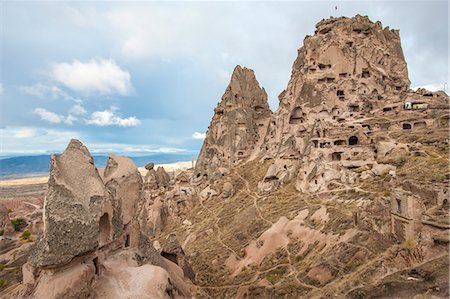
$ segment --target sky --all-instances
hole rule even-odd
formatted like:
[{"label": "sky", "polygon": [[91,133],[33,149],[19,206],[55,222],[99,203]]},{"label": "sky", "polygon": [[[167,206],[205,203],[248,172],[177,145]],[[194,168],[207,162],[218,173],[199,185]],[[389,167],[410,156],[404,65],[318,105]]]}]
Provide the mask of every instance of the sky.
[{"label": "sky", "polygon": [[372,21],[381,21],[384,26],[399,29],[412,87],[425,86],[432,90],[448,88],[448,69],[449,7],[447,1],[357,1],[223,2],[106,2],[43,2],[1,1],[0,98],[0,155],[50,153],[63,151],[71,138],[78,138],[94,153],[123,153],[131,156],[149,153],[198,153],[215,107],[224,92],[234,68],[238,64],[253,69],[259,82],[267,91],[271,108],[274,112],[278,105],[278,95],[287,86],[293,63],[306,35],[313,35],[316,22],[332,16],[368,15]]}]

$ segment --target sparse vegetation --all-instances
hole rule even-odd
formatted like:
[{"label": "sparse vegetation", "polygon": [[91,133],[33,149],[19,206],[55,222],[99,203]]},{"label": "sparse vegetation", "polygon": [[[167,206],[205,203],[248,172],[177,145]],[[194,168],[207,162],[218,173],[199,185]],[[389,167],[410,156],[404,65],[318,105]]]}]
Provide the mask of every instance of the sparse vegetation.
[{"label": "sparse vegetation", "polygon": [[12,220],[11,221],[11,222],[13,226],[15,231],[20,231],[22,228],[26,226],[26,222],[25,221],[23,218],[17,218]]},{"label": "sparse vegetation", "polygon": [[5,281],[7,280],[1,279],[0,280],[0,288],[1,288],[5,287],[7,282]]},{"label": "sparse vegetation", "polygon": [[25,230],[20,237],[23,240],[30,240],[31,232],[27,230]]}]

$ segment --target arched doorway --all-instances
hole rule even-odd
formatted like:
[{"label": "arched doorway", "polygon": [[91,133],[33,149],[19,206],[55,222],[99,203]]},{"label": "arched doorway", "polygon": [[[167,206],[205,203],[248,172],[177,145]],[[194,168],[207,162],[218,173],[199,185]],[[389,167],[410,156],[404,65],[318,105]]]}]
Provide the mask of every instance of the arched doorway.
[{"label": "arched doorway", "polygon": [[108,213],[104,213],[101,217],[99,221],[99,233],[98,237],[99,245],[101,246],[109,242],[111,229],[111,225],[109,220],[109,216]]}]

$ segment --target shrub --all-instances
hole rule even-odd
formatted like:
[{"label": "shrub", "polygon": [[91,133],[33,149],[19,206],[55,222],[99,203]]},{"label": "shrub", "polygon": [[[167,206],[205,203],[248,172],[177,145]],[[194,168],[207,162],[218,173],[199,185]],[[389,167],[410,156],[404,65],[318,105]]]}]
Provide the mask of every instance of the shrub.
[{"label": "shrub", "polygon": [[22,240],[28,240],[30,238],[31,234],[31,232],[27,230],[25,230],[20,237]]},{"label": "shrub", "polygon": [[405,156],[401,156],[399,157],[395,160],[394,165],[398,167],[399,168],[403,166],[407,161],[407,160]]},{"label": "shrub", "polygon": [[11,222],[13,226],[15,231],[20,231],[20,229],[26,225],[26,224],[25,220],[21,218],[19,218],[11,220]]},{"label": "shrub", "polygon": [[0,279],[0,288],[2,288],[6,285],[6,281],[4,279]]},{"label": "shrub", "polygon": [[412,249],[416,247],[417,245],[417,241],[413,239],[406,239],[403,245],[404,248],[408,249]]},{"label": "shrub", "polygon": [[7,266],[5,264],[1,263],[0,264],[0,271],[1,271]]}]

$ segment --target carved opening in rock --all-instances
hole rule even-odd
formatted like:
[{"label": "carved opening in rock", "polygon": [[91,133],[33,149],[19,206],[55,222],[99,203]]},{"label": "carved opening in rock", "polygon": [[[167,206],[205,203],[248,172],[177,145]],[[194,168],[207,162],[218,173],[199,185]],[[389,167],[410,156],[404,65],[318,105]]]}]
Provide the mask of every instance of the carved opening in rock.
[{"label": "carved opening in rock", "polygon": [[95,270],[95,275],[98,275],[99,273],[99,268],[98,257],[96,257],[93,259],[93,263]]},{"label": "carved opening in rock", "polygon": [[396,86],[396,90],[399,91],[402,89],[402,86]]},{"label": "carved opening in rock", "polygon": [[366,124],[361,125],[363,126],[361,127],[366,128],[369,130],[371,129],[370,125]]},{"label": "carved opening in rock", "polygon": [[365,70],[362,71],[362,78],[369,78],[370,76],[370,72],[369,71],[365,69]]},{"label": "carved opening in rock", "polygon": [[289,123],[292,124],[303,123],[304,120],[302,116],[303,116],[303,113],[301,107],[296,107],[293,111],[290,118]]},{"label": "carved opening in rock", "polygon": [[351,136],[349,139],[349,140],[348,144],[351,145],[357,145],[358,143],[358,138],[355,136]]},{"label": "carved opening in rock", "polygon": [[245,154],[241,151],[239,151],[238,154],[238,156],[243,156]]},{"label": "carved opening in rock", "polygon": [[163,251],[161,252],[161,256],[173,262],[178,265],[177,256],[176,254],[170,253]]},{"label": "carved opening in rock", "polygon": [[344,96],[344,91],[342,90],[337,90],[337,96]]},{"label": "carved opening in rock", "polygon": [[127,234],[125,240],[125,246],[124,244],[125,248],[126,248],[130,246],[130,236],[131,235]]},{"label": "carved opening in rock", "polygon": [[351,41],[350,41],[346,43],[348,45],[346,46],[352,47],[353,46],[353,42]]},{"label": "carved opening in rock", "polygon": [[318,140],[313,140],[314,146],[316,149],[318,146]]},{"label": "carved opening in rock", "polygon": [[318,183],[317,178],[315,181],[316,186]]},{"label": "carved opening in rock", "polygon": [[334,143],[334,145],[345,145],[346,144],[345,140],[335,140]]},{"label": "carved opening in rock", "polygon": [[275,176],[269,176],[264,179],[265,182],[269,182],[278,180],[279,179]]},{"label": "carved opening in rock", "polygon": [[341,159],[341,153],[339,152],[336,152],[332,153],[332,160],[335,161],[340,161]]},{"label": "carved opening in rock", "polygon": [[418,129],[425,128],[427,127],[426,122],[422,121],[418,122],[415,122],[414,125],[415,130],[416,128]]},{"label": "carved opening in rock", "polygon": [[326,79],[327,83],[330,83],[334,81],[335,79],[332,77],[327,77]]},{"label": "carved opening in rock", "polygon": [[332,66],[329,64],[325,64],[319,63],[318,66],[320,70],[330,69]]},{"label": "carved opening in rock", "polygon": [[412,128],[411,124],[407,123],[403,123],[402,126],[402,127],[404,130],[408,130],[412,129]]},{"label": "carved opening in rock", "polygon": [[349,111],[352,112],[358,112],[359,110],[359,105],[355,104],[350,104],[349,107]]},{"label": "carved opening in rock", "polygon": [[101,246],[108,242],[109,240],[111,229],[110,220],[109,222],[109,217],[108,213],[104,213],[101,217],[99,221],[99,238],[98,236],[99,241],[99,245]]},{"label": "carved opening in rock", "polygon": [[401,201],[400,199],[396,199],[397,209],[397,211],[400,215],[402,212],[401,205]]},{"label": "carved opening in rock", "polygon": [[339,73],[339,77],[342,78],[343,78],[347,77],[347,73]]},{"label": "carved opening in rock", "polygon": [[439,126],[444,127],[448,127],[450,123],[450,117],[448,116],[444,116],[440,118],[438,122]]},{"label": "carved opening in rock", "polygon": [[261,106],[256,106],[255,108],[255,112],[259,114],[263,112],[264,112],[264,108]]}]

